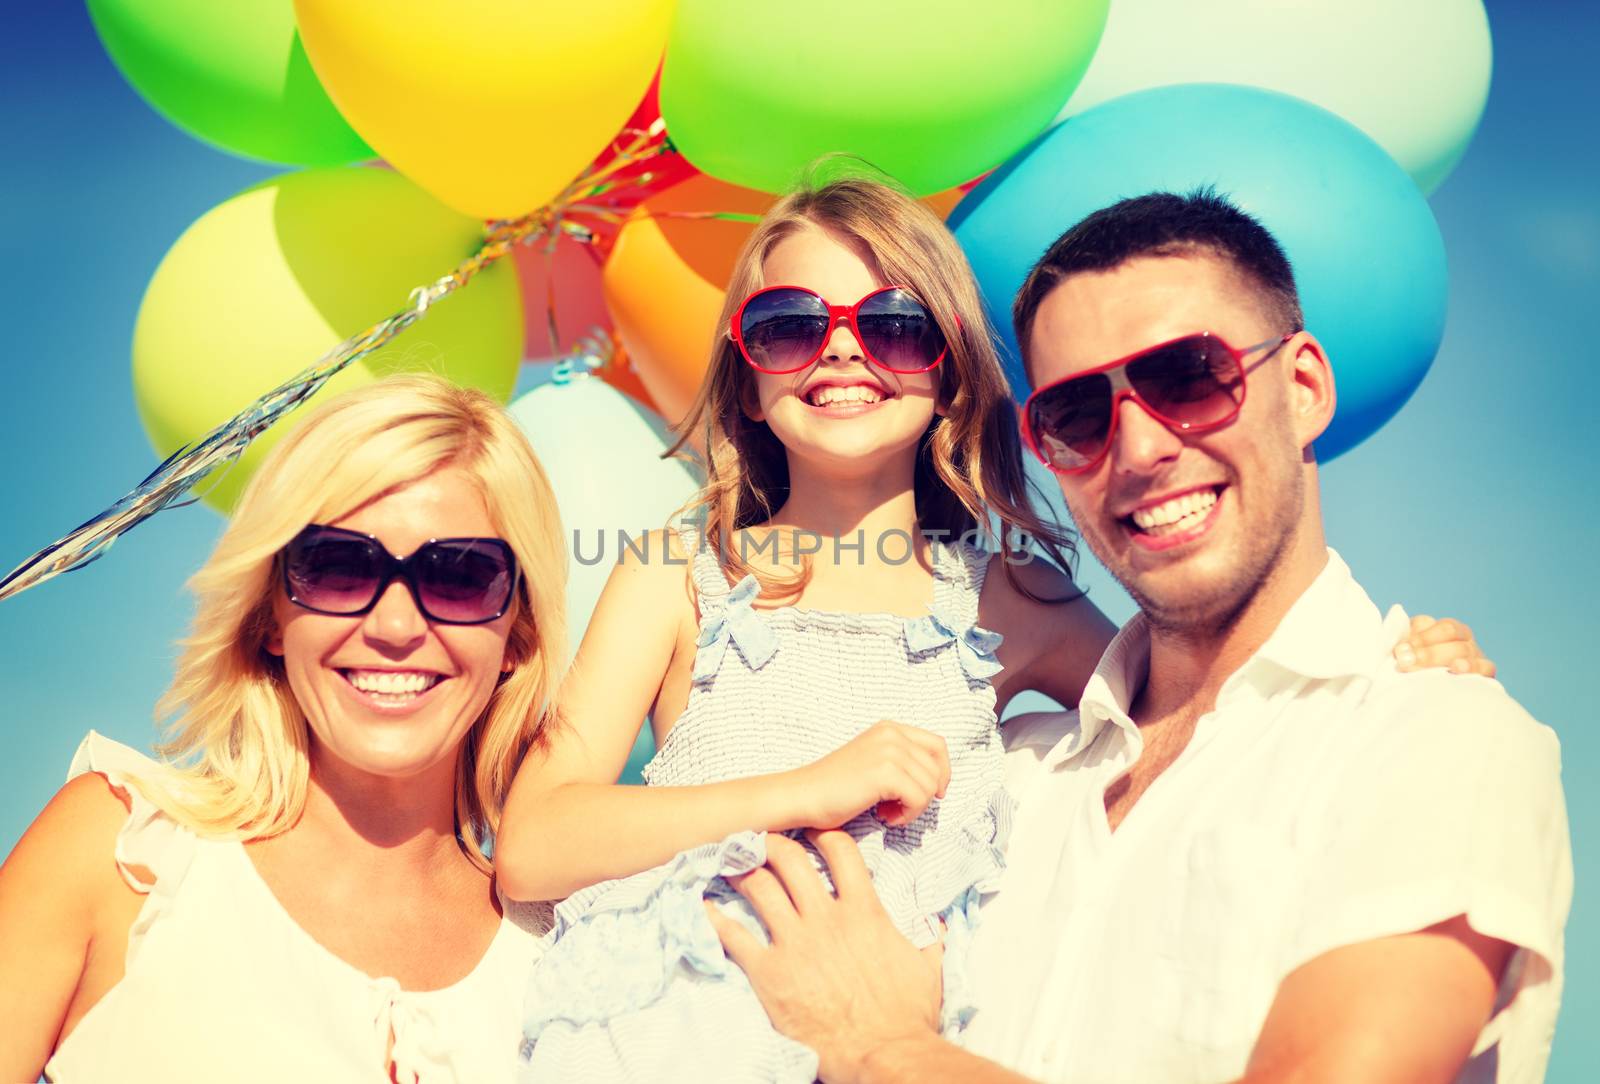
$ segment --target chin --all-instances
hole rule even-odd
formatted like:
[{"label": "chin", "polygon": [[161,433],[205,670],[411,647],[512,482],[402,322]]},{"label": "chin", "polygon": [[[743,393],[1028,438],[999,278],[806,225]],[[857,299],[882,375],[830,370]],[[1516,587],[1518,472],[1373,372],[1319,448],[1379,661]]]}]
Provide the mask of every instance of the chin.
[{"label": "chin", "polygon": [[323,753],[360,772],[379,777],[406,778],[425,773],[452,755],[466,731],[452,741],[445,735],[414,720],[396,721],[380,720],[344,728],[343,733],[317,738]]}]

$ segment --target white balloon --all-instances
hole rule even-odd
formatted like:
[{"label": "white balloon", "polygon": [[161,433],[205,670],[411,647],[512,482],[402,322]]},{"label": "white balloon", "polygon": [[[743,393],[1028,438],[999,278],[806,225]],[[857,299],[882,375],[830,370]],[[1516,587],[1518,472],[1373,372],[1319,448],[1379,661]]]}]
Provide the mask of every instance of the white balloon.
[{"label": "white balloon", "polygon": [[1105,32],[1084,78],[1058,117],[1060,121],[1117,96],[1162,85],[1198,82],[1222,82],[1264,87],[1304,98],[1349,120],[1383,146],[1427,193],[1437,187],[1463,154],[1481,117],[1489,90],[1492,50],[1488,20],[1481,0],[1112,0]]},{"label": "white balloon", "polygon": [[[509,412],[527,434],[550,481],[559,509],[569,556],[567,606],[570,643],[579,643],[625,538],[637,548],[644,533],[663,527],[669,516],[693,496],[698,487],[695,474],[683,460],[659,458],[672,441],[662,420],[597,377],[577,375],[568,380],[553,380],[528,391],[510,405]],[[650,752],[649,731],[644,729],[624,777],[633,779]],[[661,560],[659,549],[653,549],[647,559]]]}]

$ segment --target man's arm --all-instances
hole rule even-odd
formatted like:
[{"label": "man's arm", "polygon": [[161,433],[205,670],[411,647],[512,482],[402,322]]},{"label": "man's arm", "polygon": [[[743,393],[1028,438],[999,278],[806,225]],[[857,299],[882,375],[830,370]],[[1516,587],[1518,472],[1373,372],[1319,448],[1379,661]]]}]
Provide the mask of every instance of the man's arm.
[{"label": "man's arm", "polygon": [[854,841],[843,831],[812,832],[811,838],[827,862],[838,893],[835,898],[800,846],[782,835],[768,836],[768,865],[738,879],[735,887],[749,901],[772,935],[770,947],[708,903],[708,912],[730,958],[744,969],[776,1029],[819,1052],[819,1078],[827,1084],[898,1084],[915,1081],[931,1084],[1026,1084],[1025,1079],[949,1044],[937,1034],[942,984],[940,950],[918,951],[894,926],[877,895]]},{"label": "man's arm", "polygon": [[1253,1052],[1244,1084],[1358,1081],[1405,1084],[1453,1080],[1471,1054],[1475,1041],[1492,1011],[1499,979],[1514,947],[1476,932],[1462,915],[1415,933],[1379,939],[1331,950],[1296,969],[1281,984]]}]

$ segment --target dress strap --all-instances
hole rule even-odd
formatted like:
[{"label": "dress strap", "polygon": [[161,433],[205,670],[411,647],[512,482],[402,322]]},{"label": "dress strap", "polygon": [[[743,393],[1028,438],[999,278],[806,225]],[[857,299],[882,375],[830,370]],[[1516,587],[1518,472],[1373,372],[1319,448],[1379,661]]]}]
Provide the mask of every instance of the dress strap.
[{"label": "dress strap", "polygon": [[935,540],[935,592],[929,615],[905,619],[904,628],[907,646],[913,655],[920,656],[953,647],[963,670],[971,681],[985,684],[1003,669],[995,653],[1004,639],[1001,634],[977,626],[978,603],[989,560],[987,552],[964,542],[950,544]]},{"label": "dress strap", "polygon": [[130,815],[115,840],[115,861],[124,880],[133,889],[142,894],[172,890],[182,878],[194,853],[195,835],[152,803],[132,781],[155,776],[162,768],[147,756],[91,730],[80,744],[69,767],[68,780],[90,772],[103,775],[114,791],[130,805]]},{"label": "dress strap", "polygon": [[179,823],[149,800],[131,781],[163,770],[151,758],[91,730],[84,738],[72,760],[67,779],[91,772],[103,775],[115,792],[130,804],[130,815],[116,837],[113,856],[124,881],[135,891],[147,897],[129,932],[126,959],[130,968],[143,949],[149,932],[170,908],[195,857],[198,840],[193,831]]},{"label": "dress strap", "polygon": [[715,546],[704,540],[704,536],[692,525],[680,523],[675,528],[678,540],[689,559],[691,579],[695,589],[702,624],[708,615],[720,613],[727,603],[731,589],[717,557]]},{"label": "dress strap", "polygon": [[964,628],[977,625],[979,601],[991,556],[983,549],[963,540],[952,542],[936,541],[934,608],[954,627]]}]

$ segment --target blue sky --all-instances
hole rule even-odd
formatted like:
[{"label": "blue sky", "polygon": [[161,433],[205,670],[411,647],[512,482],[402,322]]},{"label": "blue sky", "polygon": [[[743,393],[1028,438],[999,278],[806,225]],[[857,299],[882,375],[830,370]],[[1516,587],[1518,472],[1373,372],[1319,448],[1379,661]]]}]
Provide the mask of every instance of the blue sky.
[{"label": "blue sky", "polygon": [[[1588,888],[1600,858],[1600,752],[1580,649],[1592,632],[1600,526],[1590,460],[1600,388],[1589,316],[1600,292],[1600,151],[1592,135],[1600,82],[1592,54],[1600,42],[1600,6],[1578,0],[1490,0],[1496,54],[1494,82],[1483,126],[1462,164],[1431,199],[1447,244],[1452,277],[1449,318],[1442,353],[1416,396],[1386,429],[1323,471],[1328,535],[1378,602],[1462,617],[1475,627],[1512,693],[1561,736],[1579,890],[1567,936],[1568,984],[1550,1080],[1586,1081],[1600,1061],[1600,1033],[1582,1023],[1600,1017],[1600,910]],[[0,48],[1,283],[9,348],[0,395],[0,564],[7,569],[115,499],[157,462],[134,413],[129,364],[131,330],[144,287],[166,249],[198,215],[276,169],[226,156],[181,134],[144,105],[107,62],[80,3],[34,5],[11,17]],[[78,740],[90,727],[140,746],[154,737],[151,707],[163,689],[191,607],[182,586],[216,540],[222,520],[195,507],[163,514],[127,536],[102,562],[0,604],[0,852],[7,851],[59,783]],[[1126,599],[1091,572],[1100,604],[1119,619],[1128,613]]]}]

